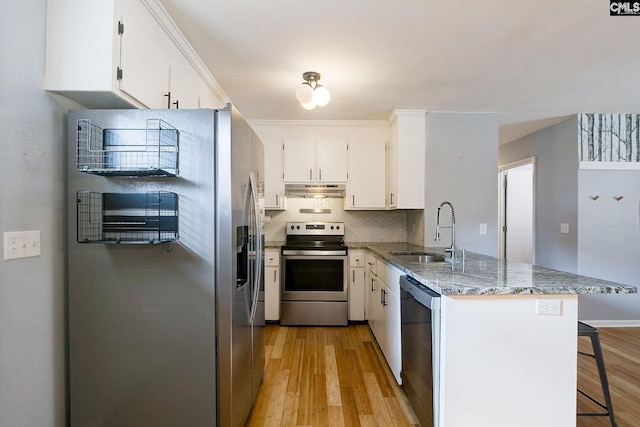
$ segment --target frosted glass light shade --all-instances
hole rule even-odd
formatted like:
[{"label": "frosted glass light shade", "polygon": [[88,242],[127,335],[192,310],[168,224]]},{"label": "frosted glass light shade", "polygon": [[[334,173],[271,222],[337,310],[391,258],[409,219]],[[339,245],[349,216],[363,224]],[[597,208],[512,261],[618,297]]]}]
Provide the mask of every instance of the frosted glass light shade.
[{"label": "frosted glass light shade", "polygon": [[327,105],[330,100],[330,93],[327,88],[321,85],[317,85],[313,91],[313,102],[319,106],[323,106]]},{"label": "frosted glass light shade", "polygon": [[313,98],[314,92],[310,84],[305,82],[300,85],[296,91],[296,97],[299,102],[303,104],[310,103]]},{"label": "frosted glass light shade", "polygon": [[310,103],[301,103],[302,107],[306,110],[313,110],[316,106],[317,105],[313,102],[308,102]]}]

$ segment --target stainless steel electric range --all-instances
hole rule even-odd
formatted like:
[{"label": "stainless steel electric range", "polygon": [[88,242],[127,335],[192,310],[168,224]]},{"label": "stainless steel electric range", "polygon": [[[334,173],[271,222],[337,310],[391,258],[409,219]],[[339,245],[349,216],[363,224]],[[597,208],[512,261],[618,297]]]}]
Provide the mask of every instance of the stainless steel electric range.
[{"label": "stainless steel electric range", "polygon": [[348,263],[347,258],[348,250],[344,243],[344,222],[310,222],[302,223],[287,223],[287,242],[282,248],[281,313],[280,324],[285,325],[348,325]]}]

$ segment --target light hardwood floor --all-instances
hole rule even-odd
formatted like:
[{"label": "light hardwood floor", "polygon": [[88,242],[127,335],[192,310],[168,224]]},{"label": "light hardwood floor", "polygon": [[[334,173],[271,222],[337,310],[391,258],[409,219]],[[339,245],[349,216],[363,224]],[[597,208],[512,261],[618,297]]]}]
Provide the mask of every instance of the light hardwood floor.
[{"label": "light hardwood floor", "polygon": [[[598,328],[605,362],[614,414],[619,427],[640,427],[640,328],[602,328]],[[604,402],[595,361],[591,358],[579,355],[578,362],[578,387],[600,401]],[[607,417],[586,417],[580,416],[577,422],[577,427],[601,427],[612,426]],[[600,412],[600,408],[578,393],[578,411],[583,412]],[[590,340],[586,337],[579,337],[578,343],[580,351],[592,353]]]},{"label": "light hardwood floor", "polygon": [[345,327],[287,327],[269,324],[266,328],[265,339],[266,373],[247,426],[303,426],[307,427],[344,426],[409,426],[418,424],[402,391],[395,381],[367,325],[361,324]]},{"label": "light hardwood floor", "polygon": [[[298,426],[302,427],[349,426],[407,426],[418,425],[401,389],[396,383],[367,325],[352,325],[347,328],[335,327],[287,327],[270,324],[266,328],[265,341],[266,373],[247,426]],[[640,427],[640,328],[599,328],[615,414],[619,427]],[[602,395],[596,367],[592,359],[580,355],[578,359],[578,383],[581,389],[600,400]],[[577,427],[603,427],[611,425],[607,417],[577,417]],[[598,411],[597,407],[578,393],[578,410],[591,412]],[[579,337],[578,342],[580,351],[591,351],[589,338]]]}]

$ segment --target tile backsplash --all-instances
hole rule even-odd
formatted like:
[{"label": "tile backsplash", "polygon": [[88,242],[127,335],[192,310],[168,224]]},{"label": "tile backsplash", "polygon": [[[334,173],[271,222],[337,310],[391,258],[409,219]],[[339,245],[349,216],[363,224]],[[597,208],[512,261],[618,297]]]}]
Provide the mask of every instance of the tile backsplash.
[{"label": "tile backsplash", "polygon": [[[345,222],[345,242],[408,242],[423,245],[424,216],[422,210],[361,211],[344,211],[344,199],[336,198],[313,199],[309,198],[287,198],[287,211],[266,211],[267,221],[265,225],[265,240],[270,241],[286,241],[285,228],[287,222]],[[312,209],[316,210],[329,209],[332,213],[300,213],[300,209]]]},{"label": "tile backsplash", "polygon": [[406,210],[407,218],[406,225],[407,235],[406,242],[422,246],[425,246],[424,241],[424,210]]}]

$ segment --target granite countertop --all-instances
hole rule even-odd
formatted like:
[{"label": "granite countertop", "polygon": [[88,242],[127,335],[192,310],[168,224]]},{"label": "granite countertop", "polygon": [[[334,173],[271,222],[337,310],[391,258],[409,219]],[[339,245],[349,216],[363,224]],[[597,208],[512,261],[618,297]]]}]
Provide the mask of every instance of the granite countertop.
[{"label": "granite countertop", "polygon": [[509,261],[467,251],[465,255],[465,262],[453,265],[447,262],[426,263],[406,262],[395,257],[391,252],[424,252],[445,255],[443,248],[424,247],[407,243],[372,243],[346,242],[349,249],[367,249],[373,251],[378,257],[400,269],[429,288],[443,295],[510,295],[543,294],[621,294],[638,292],[636,287],[570,273],[554,270],[514,261]]}]

